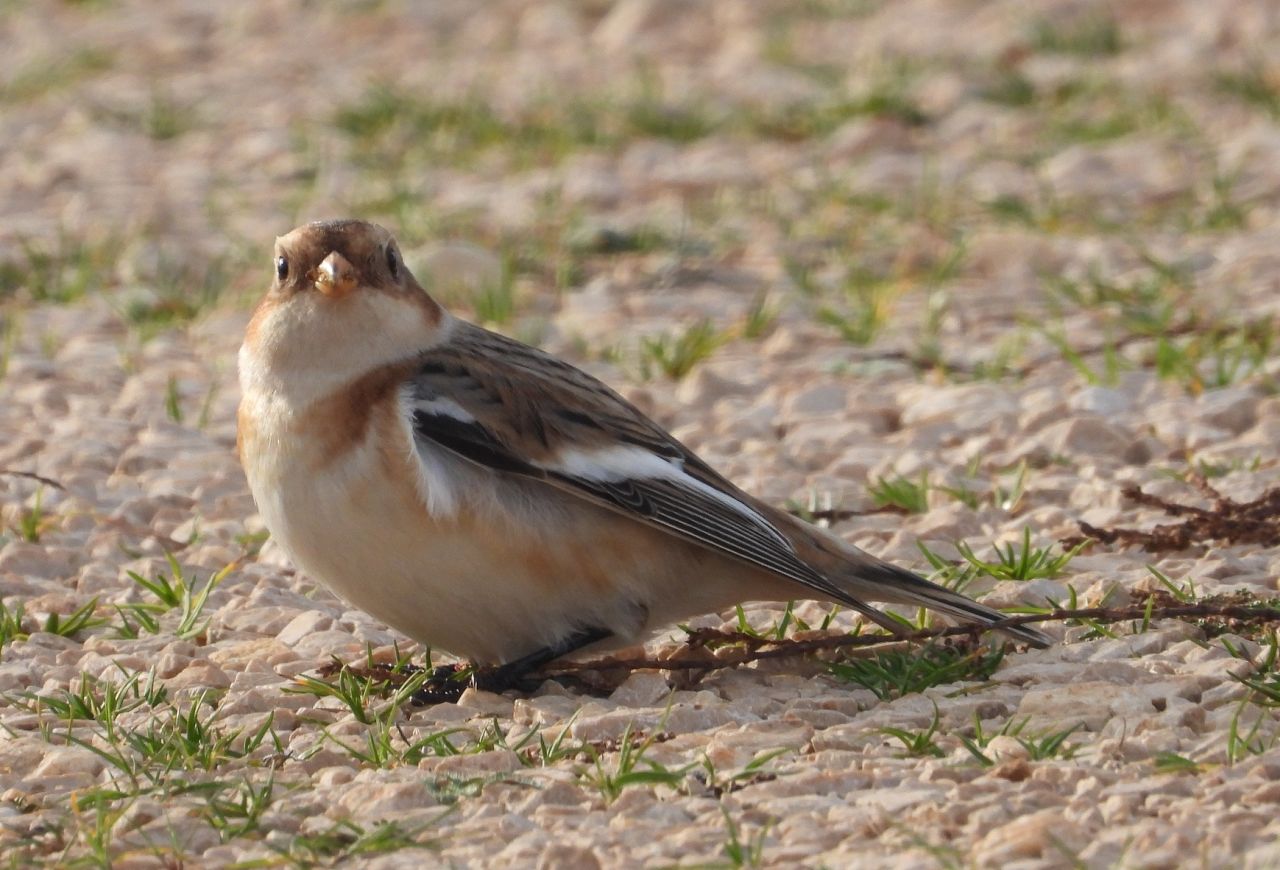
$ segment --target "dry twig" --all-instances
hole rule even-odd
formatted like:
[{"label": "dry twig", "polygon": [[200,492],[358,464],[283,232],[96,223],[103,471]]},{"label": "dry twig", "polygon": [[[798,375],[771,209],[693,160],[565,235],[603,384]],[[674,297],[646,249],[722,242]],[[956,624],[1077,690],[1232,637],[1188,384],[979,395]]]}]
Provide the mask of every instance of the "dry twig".
[{"label": "dry twig", "polygon": [[[1280,620],[1280,606],[1272,604],[1243,604],[1232,598],[1218,598],[1195,604],[1169,604],[1149,607],[1060,609],[1044,613],[1013,616],[986,627],[969,625],[924,630],[898,636],[838,633],[811,638],[774,640],[754,635],[705,629],[692,633],[684,650],[701,650],[706,654],[665,659],[653,658],[557,662],[545,669],[544,673],[553,674],[587,671],[636,670],[711,670],[729,668],[756,661],[793,657],[826,651],[864,648],[965,636],[973,637],[986,631],[1035,623],[1079,621],[1084,620],[1102,624],[1161,619],[1203,619],[1255,623]],[[710,644],[741,646],[740,650],[721,649],[716,655],[705,648]],[[1153,596],[1153,602],[1164,598]]]},{"label": "dry twig", "polygon": [[1182,550],[1201,543],[1218,542],[1233,544],[1250,543],[1267,547],[1280,546],[1280,488],[1269,489],[1256,499],[1246,502],[1237,502],[1221,494],[1200,474],[1192,474],[1189,482],[1212,503],[1210,508],[1182,504],[1143,492],[1139,486],[1127,486],[1122,491],[1124,497],[1139,504],[1160,509],[1168,515],[1182,518],[1180,522],[1157,525],[1149,530],[1122,528],[1098,528],[1082,521],[1078,524],[1083,534],[1063,539],[1063,547],[1073,547],[1084,541],[1095,541],[1108,544],[1136,545],[1149,552],[1161,552]]},{"label": "dry twig", "polygon": [[[1055,610],[1042,613],[1011,616],[989,626],[956,626],[912,632],[898,636],[834,632],[814,637],[775,639],[741,632],[704,629],[691,632],[687,640],[671,657],[657,658],[646,657],[554,662],[543,669],[540,676],[581,682],[583,690],[598,690],[617,681],[600,679],[603,675],[619,671],[656,670],[682,673],[682,680],[696,681],[703,672],[732,668],[758,661],[792,658],[833,651],[871,650],[877,652],[918,643],[965,637],[976,645],[979,636],[988,631],[1036,623],[1069,622],[1089,624],[1142,623],[1164,619],[1205,620],[1221,630],[1239,630],[1280,620],[1280,600],[1261,602],[1245,596],[1217,596],[1195,604],[1180,603],[1162,591],[1152,594],[1145,605],[1119,608],[1099,607]],[[388,664],[346,665],[336,661],[319,669],[322,676],[333,677],[344,668],[363,678],[379,680],[396,687],[420,669],[415,666],[394,667]]]},{"label": "dry twig", "polygon": [[8,469],[0,469],[0,476],[6,476],[19,477],[29,479],[65,492],[67,488],[54,479],[50,478],[31,472]]}]

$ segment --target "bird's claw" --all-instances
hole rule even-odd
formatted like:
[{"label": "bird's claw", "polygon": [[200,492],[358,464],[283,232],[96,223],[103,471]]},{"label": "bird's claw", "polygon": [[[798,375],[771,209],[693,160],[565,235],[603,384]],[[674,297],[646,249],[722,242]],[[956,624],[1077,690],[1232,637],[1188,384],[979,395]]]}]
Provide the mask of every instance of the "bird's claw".
[{"label": "bird's claw", "polygon": [[464,664],[449,664],[435,667],[430,676],[410,698],[414,705],[421,706],[442,703],[456,703],[467,688],[496,693],[500,693],[514,689],[529,690],[526,678],[528,671],[507,666],[480,666]]}]

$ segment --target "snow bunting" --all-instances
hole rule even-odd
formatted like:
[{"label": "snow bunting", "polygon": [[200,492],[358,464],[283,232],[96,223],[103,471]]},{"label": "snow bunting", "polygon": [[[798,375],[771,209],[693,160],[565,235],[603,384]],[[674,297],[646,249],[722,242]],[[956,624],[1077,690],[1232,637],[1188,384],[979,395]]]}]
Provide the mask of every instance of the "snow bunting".
[{"label": "snow bunting", "polygon": [[[894,631],[900,627],[867,601],[920,605],[970,623],[991,624],[1003,615],[896,567],[743,492],[610,388],[564,361],[453,316],[429,296],[410,273],[390,232],[368,222],[342,220],[307,224],[276,240],[273,285],[255,311],[239,354],[238,448],[252,492],[270,533],[299,568],[351,603],[423,643],[484,663],[532,668],[587,645],[622,645],[677,620],[749,600],[818,599],[843,605]],[[1006,632],[1037,647],[1050,642],[1041,632],[1019,627]]]}]

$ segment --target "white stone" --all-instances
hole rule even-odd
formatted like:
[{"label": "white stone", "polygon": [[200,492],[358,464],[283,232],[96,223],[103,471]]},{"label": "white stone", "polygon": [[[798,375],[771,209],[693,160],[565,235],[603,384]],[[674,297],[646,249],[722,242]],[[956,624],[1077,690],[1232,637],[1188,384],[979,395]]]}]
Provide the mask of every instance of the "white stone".
[{"label": "white stone", "polygon": [[1070,396],[1067,406],[1074,411],[1095,415],[1105,418],[1113,418],[1118,415],[1129,411],[1132,406],[1131,397],[1119,390],[1097,386],[1089,386]]},{"label": "white stone", "polygon": [[1016,412],[1016,405],[1004,389],[982,384],[959,387],[935,388],[921,385],[904,390],[900,399],[902,406],[902,424],[912,426],[932,422],[943,421],[959,430],[979,429]]},{"label": "white stone", "polygon": [[291,620],[275,637],[278,642],[287,646],[295,646],[305,639],[320,631],[328,631],[333,625],[335,620],[328,614],[318,610],[311,610],[300,613]]},{"label": "white stone", "polygon": [[1093,459],[1103,457],[1123,459],[1134,440],[1132,434],[1096,415],[1080,415],[1046,427],[1037,437],[1037,441],[1054,453],[1072,456],[1083,456]]},{"label": "white stone", "polygon": [[31,777],[36,780],[49,777],[73,774],[83,774],[94,777],[104,768],[104,762],[99,756],[88,750],[77,747],[50,747],[31,773]]},{"label": "white stone", "polygon": [[610,699],[621,706],[633,708],[653,706],[670,693],[671,689],[667,681],[661,674],[649,671],[639,671],[632,674],[611,694]]},{"label": "white stone", "polygon": [[787,396],[783,403],[783,417],[790,421],[809,418],[842,418],[847,408],[848,394],[847,388],[842,385],[833,383],[815,386]]}]

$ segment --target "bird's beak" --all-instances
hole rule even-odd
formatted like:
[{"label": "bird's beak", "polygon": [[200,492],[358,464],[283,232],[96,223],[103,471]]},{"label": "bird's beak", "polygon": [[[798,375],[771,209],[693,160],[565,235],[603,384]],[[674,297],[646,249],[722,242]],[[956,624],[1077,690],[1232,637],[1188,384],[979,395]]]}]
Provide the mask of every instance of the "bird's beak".
[{"label": "bird's beak", "polygon": [[354,267],[339,253],[335,251],[330,253],[312,273],[309,277],[313,280],[316,289],[327,296],[336,298],[344,296],[353,290],[358,282]]}]

